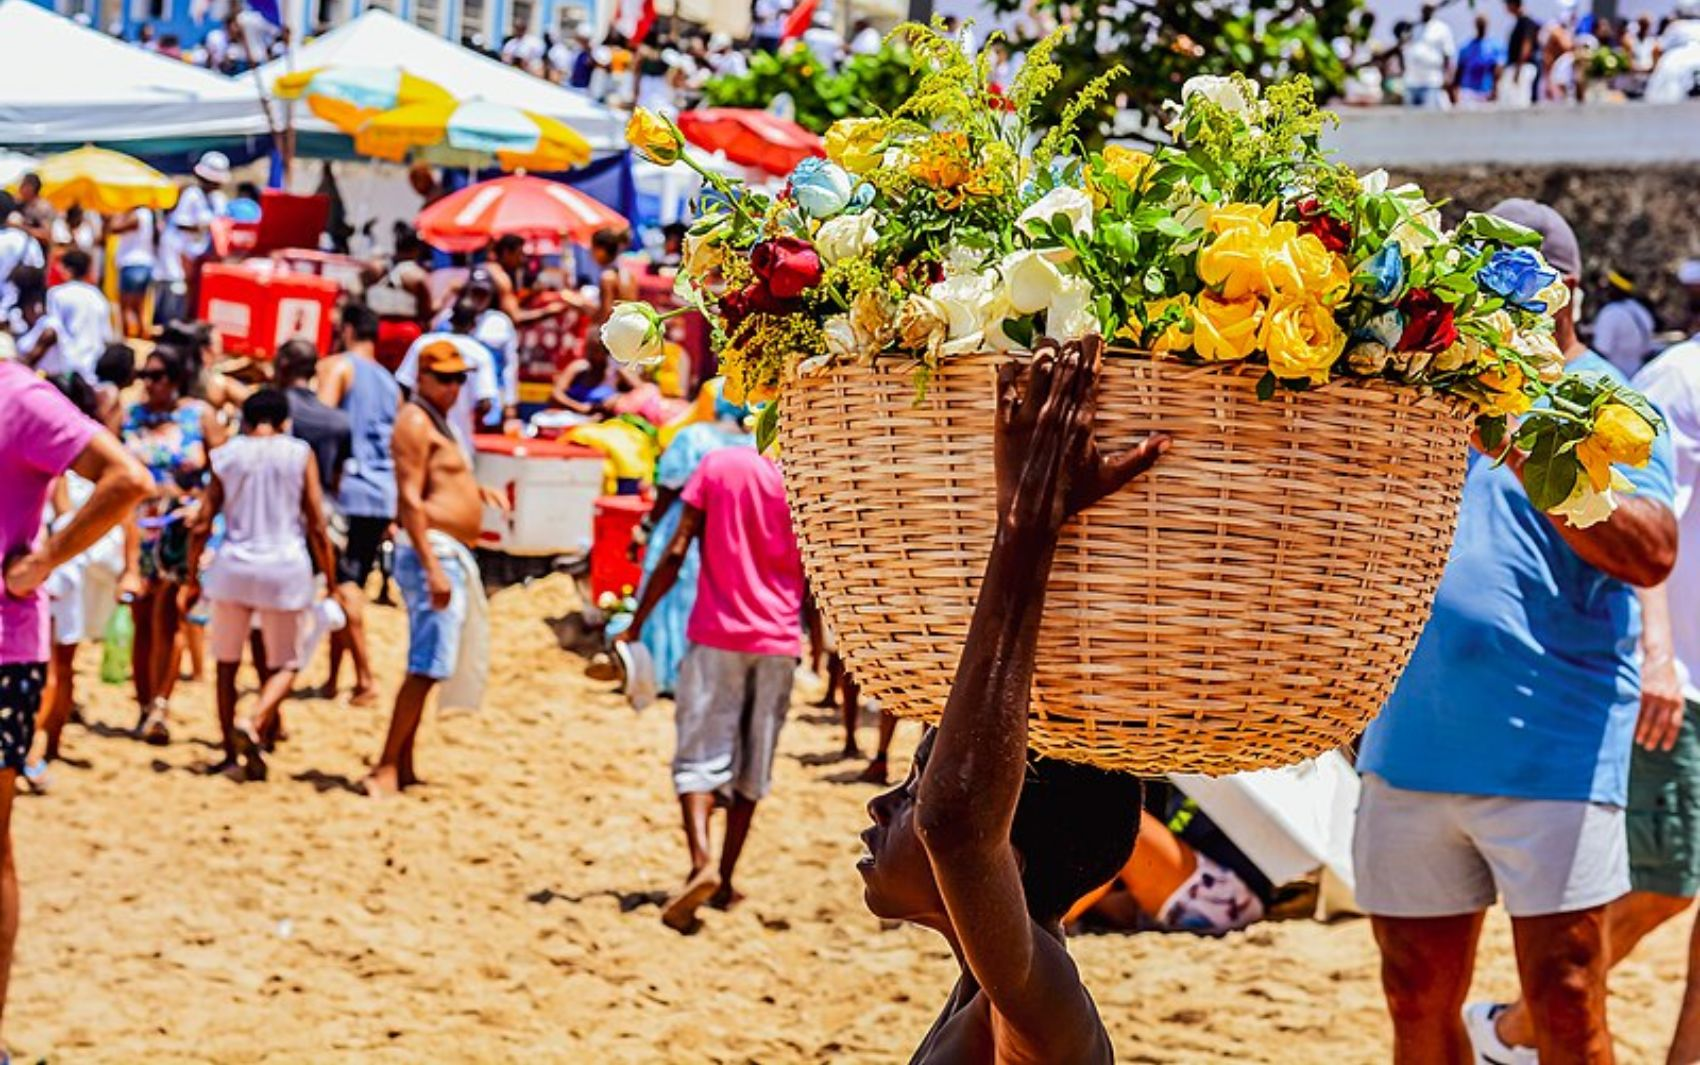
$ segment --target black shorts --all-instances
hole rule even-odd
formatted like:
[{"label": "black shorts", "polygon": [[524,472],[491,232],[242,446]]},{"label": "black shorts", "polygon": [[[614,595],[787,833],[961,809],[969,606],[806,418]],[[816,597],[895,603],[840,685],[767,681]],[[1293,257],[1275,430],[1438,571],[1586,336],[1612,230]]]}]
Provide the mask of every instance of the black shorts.
[{"label": "black shorts", "polygon": [[379,552],[392,519],[384,517],[350,516],[345,519],[347,523],[346,543],[336,559],[337,584],[353,584],[363,588],[376,562]]},{"label": "black shorts", "polygon": [[16,663],[0,665],[0,770],[21,771],[25,765],[34,734],[36,719],[46,681],[47,667],[45,663]]}]

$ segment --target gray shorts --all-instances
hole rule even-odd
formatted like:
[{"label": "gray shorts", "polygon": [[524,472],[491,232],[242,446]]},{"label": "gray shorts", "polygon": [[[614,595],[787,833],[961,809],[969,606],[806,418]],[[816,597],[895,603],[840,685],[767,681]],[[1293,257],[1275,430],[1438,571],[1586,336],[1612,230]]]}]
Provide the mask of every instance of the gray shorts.
[{"label": "gray shorts", "polygon": [[1603,905],[1630,891],[1624,809],[1582,801],[1541,800],[1416,791],[1396,788],[1375,774],[1364,774],[1354,836],[1354,859],[1357,903],[1371,915],[1400,918],[1442,917],[1483,911],[1502,895],[1506,911],[1516,919],[1566,913]]},{"label": "gray shorts", "polygon": [[691,645],[681,664],[675,693],[677,746],[673,764],[674,783],[677,794],[723,793],[729,790],[757,802],[769,793],[776,744],[789,708],[797,659],[787,656],[744,654]]}]

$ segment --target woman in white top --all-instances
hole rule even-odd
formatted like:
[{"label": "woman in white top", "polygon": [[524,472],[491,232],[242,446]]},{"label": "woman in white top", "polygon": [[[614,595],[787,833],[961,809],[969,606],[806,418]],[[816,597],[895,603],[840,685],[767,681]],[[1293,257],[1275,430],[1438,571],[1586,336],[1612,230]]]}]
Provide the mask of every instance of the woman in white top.
[{"label": "woman in white top", "polygon": [[145,300],[154,277],[157,255],[155,221],[152,211],[144,206],[108,219],[107,232],[116,235],[115,263],[118,273],[118,286],[123,333],[126,338],[138,338],[144,335],[143,320]]},{"label": "woman in white top", "polygon": [[[217,515],[225,515],[225,538],[207,572],[205,594],[211,603],[210,646],[217,665],[216,694],[226,759],[212,770],[220,773],[243,763],[249,780],[265,779],[261,746],[275,737],[280,705],[293,686],[316,593],[315,562],[320,573],[334,573],[331,545],[327,536],[316,460],[306,443],[287,434],[289,403],[283,391],[267,387],[257,391],[242,404],[243,434],[210,452],[211,481],[193,530],[188,559],[189,579],[183,588],[184,612],[202,595],[199,561]],[[236,678],[250,630],[257,618],[266,662],[255,664],[264,679],[255,713],[240,725],[235,721]]]}]

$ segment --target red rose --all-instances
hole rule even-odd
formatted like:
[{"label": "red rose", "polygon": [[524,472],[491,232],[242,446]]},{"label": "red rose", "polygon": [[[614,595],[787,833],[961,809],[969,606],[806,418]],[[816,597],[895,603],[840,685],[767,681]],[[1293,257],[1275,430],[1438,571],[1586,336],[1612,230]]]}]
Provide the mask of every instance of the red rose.
[{"label": "red rose", "polygon": [[1326,248],[1335,253],[1344,253],[1351,244],[1352,233],[1346,222],[1325,211],[1317,199],[1311,198],[1299,202],[1296,206],[1299,219],[1298,224],[1300,231],[1316,236]]},{"label": "red rose", "polygon": [[806,241],[793,237],[777,237],[756,245],[751,251],[750,265],[759,279],[765,283],[772,296],[782,300],[794,299],[819,283],[822,275],[822,265],[816,249]]},{"label": "red rose", "polygon": [[1437,353],[1451,346],[1458,338],[1453,309],[1450,305],[1426,289],[1416,288],[1410,290],[1399,304],[1399,309],[1405,317],[1405,326],[1397,347],[1401,351],[1422,351]]},{"label": "red rose", "polygon": [[783,315],[800,311],[801,307],[797,300],[778,298],[766,282],[758,280],[745,288],[728,292],[721,297],[719,307],[727,331],[735,331],[749,317],[756,314]]}]

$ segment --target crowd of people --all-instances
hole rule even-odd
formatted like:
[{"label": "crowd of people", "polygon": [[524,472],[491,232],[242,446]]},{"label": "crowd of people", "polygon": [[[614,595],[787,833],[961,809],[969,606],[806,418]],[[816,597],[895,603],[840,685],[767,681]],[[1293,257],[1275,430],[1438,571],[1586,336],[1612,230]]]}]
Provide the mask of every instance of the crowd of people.
[{"label": "crowd of people", "polygon": [[1361,12],[1354,35],[1338,41],[1335,48],[1350,70],[1344,101],[1364,105],[1391,103],[1417,108],[1525,108],[1533,105],[1624,98],[1668,103],[1700,95],[1700,2],[1680,0],[1671,14],[1656,21],[1646,12],[1632,18],[1613,18],[1578,12],[1576,0],[1561,0],[1558,17],[1543,24],[1528,13],[1524,0],[1503,0],[1508,25],[1503,41],[1490,32],[1488,13],[1479,10],[1472,16],[1472,34],[1461,43],[1436,3],[1424,3],[1417,20],[1394,23],[1391,39],[1380,36],[1374,11]]}]

